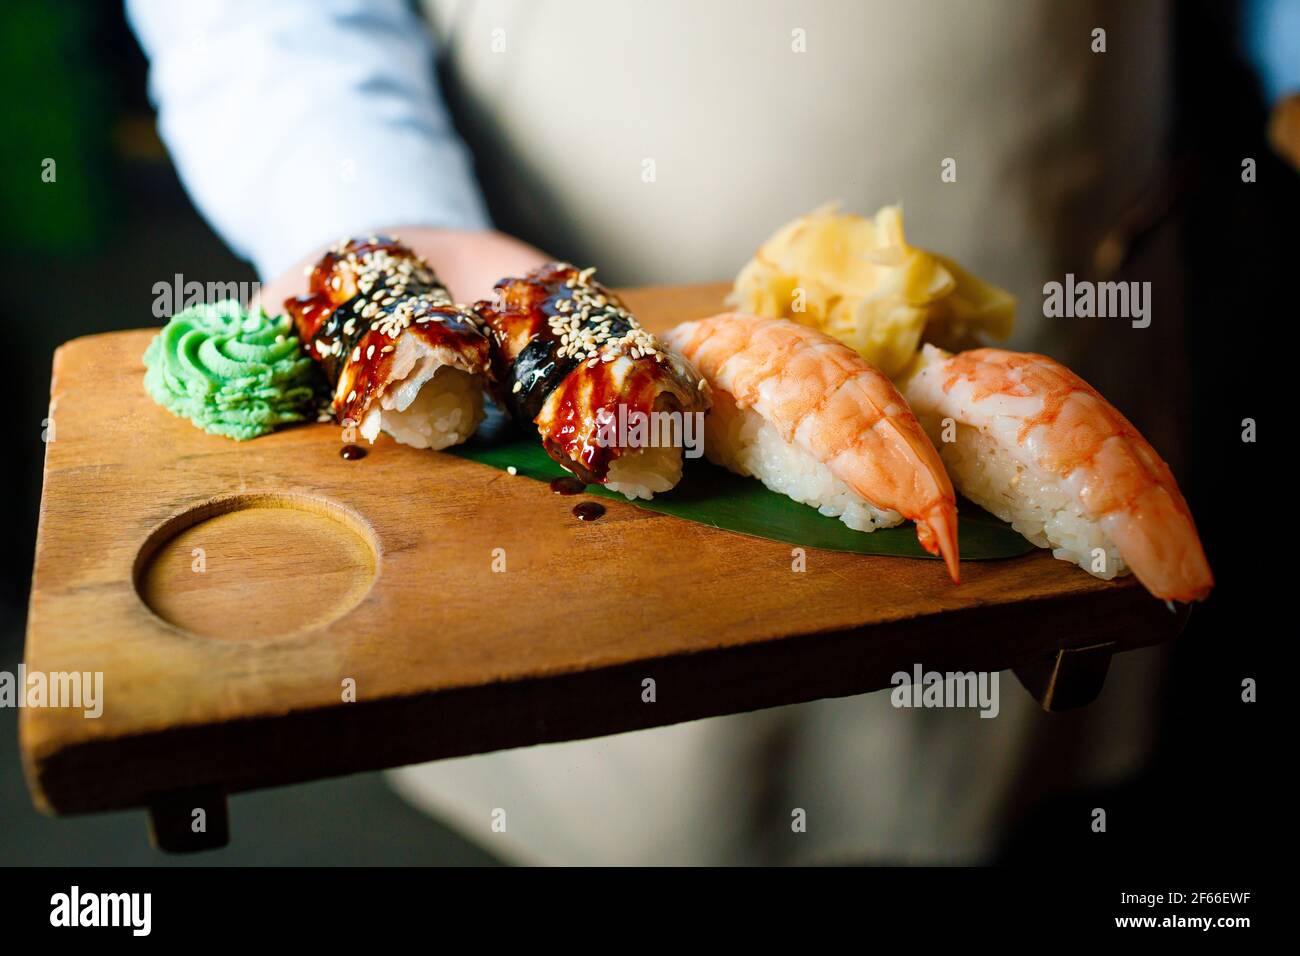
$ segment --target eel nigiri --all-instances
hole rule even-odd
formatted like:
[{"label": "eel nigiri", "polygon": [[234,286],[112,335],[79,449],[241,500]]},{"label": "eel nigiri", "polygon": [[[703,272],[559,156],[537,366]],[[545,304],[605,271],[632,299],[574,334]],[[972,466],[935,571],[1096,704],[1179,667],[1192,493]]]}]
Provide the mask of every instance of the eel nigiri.
[{"label": "eel nigiri", "polygon": [[919,541],[929,553],[941,555],[954,582],[959,580],[956,507],[954,490],[936,450],[900,393],[886,376],[849,347],[820,332],[790,321],[730,313],[678,325],[664,338],[697,366],[712,388],[714,408],[705,424],[705,453],[712,461],[742,475],[758,477],[765,485],[863,532],[896,525],[907,519],[914,520]]},{"label": "eel nigiri", "polygon": [[950,475],[963,495],[1009,523],[1030,541],[1106,580],[1131,570],[1151,593],[1162,599],[1188,602],[1206,597],[1214,582],[1189,509],[1169,468],[1136,428],[1092,387],[1061,364],[1046,356],[987,348],[951,354],[927,345],[905,387],[906,397],[932,435],[942,438],[946,420],[950,433],[937,443]]},{"label": "eel nigiri", "polygon": [[[679,355],[673,354],[638,323],[618,297],[591,277],[595,271],[557,262],[538,267],[521,278],[505,278],[496,284],[494,299],[480,301],[474,308],[492,336],[492,385],[499,404],[518,420],[534,422],[550,457],[585,482],[602,484],[630,498],[649,498],[674,487],[681,478],[684,444],[710,403],[702,377]],[[628,421],[647,423],[639,430],[618,429]]]},{"label": "eel nigiri", "polygon": [[467,440],[483,419],[483,393],[488,372],[489,342],[472,310],[456,305],[427,263],[394,237],[373,237],[343,240],[319,259],[310,273],[308,294],[284,302],[309,353],[324,368],[333,390],[332,410],[337,421],[357,425],[362,436],[373,443],[381,430],[413,447],[441,449]]}]

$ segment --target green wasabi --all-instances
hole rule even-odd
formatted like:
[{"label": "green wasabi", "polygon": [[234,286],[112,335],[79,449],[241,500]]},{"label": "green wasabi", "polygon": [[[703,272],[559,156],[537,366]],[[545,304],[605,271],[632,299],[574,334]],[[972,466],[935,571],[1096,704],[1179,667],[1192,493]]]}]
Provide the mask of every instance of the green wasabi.
[{"label": "green wasabi", "polygon": [[280,425],[317,419],[322,381],[313,361],[302,350],[288,316],[269,317],[263,312],[249,314],[234,300],[193,306],[173,316],[144,353],[146,391],[158,404],[209,432],[242,441],[268,433]]}]

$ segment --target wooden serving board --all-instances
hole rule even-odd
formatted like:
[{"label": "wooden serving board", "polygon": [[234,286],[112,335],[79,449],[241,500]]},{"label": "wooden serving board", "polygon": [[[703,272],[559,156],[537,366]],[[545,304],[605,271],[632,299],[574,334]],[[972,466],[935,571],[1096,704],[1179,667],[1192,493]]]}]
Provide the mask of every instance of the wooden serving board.
[{"label": "wooden serving board", "polygon": [[[36,803],[63,814],[148,805],[162,845],[180,849],[224,838],[188,833],[189,807],[202,803],[222,812],[225,793],[495,749],[593,736],[881,688],[897,670],[1016,669],[1047,706],[1081,702],[1097,690],[1111,653],[1171,638],[1182,622],[1131,579],[1105,584],[1041,551],[1019,559],[965,563],[961,586],[951,585],[940,562],[808,550],[805,572],[793,571],[790,545],[727,533],[613,501],[596,523],[575,521],[572,498],[554,495],[545,484],[447,455],[379,441],[363,461],[342,460],[337,426],[305,425],[241,444],[206,434],[155,405],[142,390],[142,355],[154,329],[86,337],[65,344],[54,354],[51,417],[26,649],[27,671],[103,673],[103,716],[89,720],[76,708],[27,708],[21,712],[21,748]],[[725,286],[630,290],[629,304],[652,330],[719,310]],[[657,681],[657,703],[641,701],[645,678]]]}]

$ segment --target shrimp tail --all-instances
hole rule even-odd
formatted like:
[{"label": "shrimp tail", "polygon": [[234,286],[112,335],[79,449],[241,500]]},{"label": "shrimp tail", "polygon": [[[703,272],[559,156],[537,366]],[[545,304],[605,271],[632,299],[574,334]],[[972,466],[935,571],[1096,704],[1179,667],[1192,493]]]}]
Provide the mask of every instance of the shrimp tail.
[{"label": "shrimp tail", "polygon": [[918,541],[929,553],[942,556],[953,584],[960,584],[957,525],[955,505],[950,502],[944,502],[934,506],[928,514],[915,520]]}]

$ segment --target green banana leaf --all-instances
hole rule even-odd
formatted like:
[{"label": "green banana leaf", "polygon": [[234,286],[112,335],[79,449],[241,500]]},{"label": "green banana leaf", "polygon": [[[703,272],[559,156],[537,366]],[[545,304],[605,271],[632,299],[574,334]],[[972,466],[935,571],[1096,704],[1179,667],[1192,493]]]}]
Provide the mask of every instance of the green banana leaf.
[{"label": "green banana leaf", "polygon": [[[919,545],[912,522],[870,533],[855,532],[840,521],[769,489],[756,479],[740,477],[702,458],[686,462],[683,478],[676,488],[647,500],[638,499],[630,503],[646,510],[671,515],[719,529],[806,547],[865,554],[935,559]],[[510,423],[494,408],[471,441],[446,451],[503,470],[513,466],[519,476],[544,482],[570,475],[546,454],[535,431],[526,431]],[[959,543],[961,560],[999,559],[1019,556],[1035,550],[1035,546],[1005,523],[963,499],[959,504]],[[623,495],[593,484],[587,486],[584,496],[628,501]]]}]

